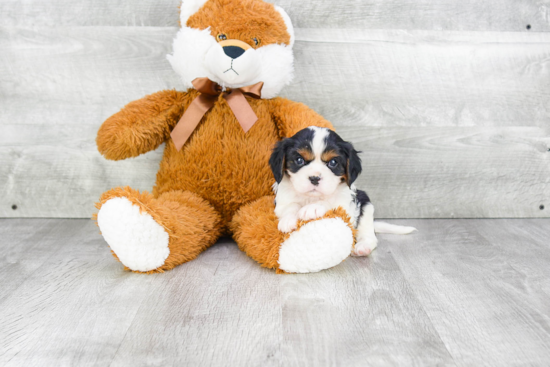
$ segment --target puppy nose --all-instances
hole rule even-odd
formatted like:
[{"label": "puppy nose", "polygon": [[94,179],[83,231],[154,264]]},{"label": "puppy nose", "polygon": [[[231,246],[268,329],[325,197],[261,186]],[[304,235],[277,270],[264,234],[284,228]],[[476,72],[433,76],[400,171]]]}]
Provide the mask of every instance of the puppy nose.
[{"label": "puppy nose", "polygon": [[224,45],[223,50],[225,54],[233,59],[236,59],[242,55],[245,51],[243,48],[236,46],[225,46]]},{"label": "puppy nose", "polygon": [[318,185],[321,178],[318,176],[310,176],[309,179],[312,184],[316,186]]}]

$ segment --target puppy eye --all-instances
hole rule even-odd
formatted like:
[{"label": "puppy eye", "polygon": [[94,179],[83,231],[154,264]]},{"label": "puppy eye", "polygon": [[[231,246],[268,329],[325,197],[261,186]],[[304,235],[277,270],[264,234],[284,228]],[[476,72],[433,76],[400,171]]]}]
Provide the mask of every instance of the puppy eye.
[{"label": "puppy eye", "polygon": [[253,41],[256,47],[257,46],[260,44],[260,40],[256,38],[252,38]]},{"label": "puppy eye", "polygon": [[331,168],[335,168],[338,164],[338,163],[335,159],[331,159],[328,163],[328,167]]},{"label": "puppy eye", "polygon": [[225,34],[221,33],[219,35],[218,33],[218,37],[217,35],[218,40],[222,41],[227,40],[227,36]]},{"label": "puppy eye", "polygon": [[302,166],[305,162],[303,158],[302,157],[298,157],[297,159],[296,157],[295,163],[300,166]]}]

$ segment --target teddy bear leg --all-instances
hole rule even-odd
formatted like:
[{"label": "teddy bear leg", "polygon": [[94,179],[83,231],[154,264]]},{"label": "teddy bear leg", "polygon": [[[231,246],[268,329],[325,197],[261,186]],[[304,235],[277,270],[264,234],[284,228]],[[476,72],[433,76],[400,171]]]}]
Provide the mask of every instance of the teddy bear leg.
[{"label": "teddy bear leg", "polygon": [[187,191],[173,191],[165,193],[156,198],[148,192],[142,192],[126,187],[112,189],[103,194],[96,206],[99,210],[97,217],[97,223],[114,256],[128,269],[137,272],[163,272],[183,263],[194,259],[204,250],[216,242],[222,231],[221,217],[208,202],[197,195]]},{"label": "teddy bear leg", "polygon": [[260,199],[241,208],[234,217],[230,225],[232,231],[239,248],[264,267],[276,269],[278,273],[284,272],[291,273],[303,273],[316,272],[336,266],[350,255],[354,241],[354,231],[346,212],[341,208],[327,212],[324,217],[308,221],[300,222],[296,230],[287,234],[278,231],[278,219],[274,213],[274,197],[268,196]]}]

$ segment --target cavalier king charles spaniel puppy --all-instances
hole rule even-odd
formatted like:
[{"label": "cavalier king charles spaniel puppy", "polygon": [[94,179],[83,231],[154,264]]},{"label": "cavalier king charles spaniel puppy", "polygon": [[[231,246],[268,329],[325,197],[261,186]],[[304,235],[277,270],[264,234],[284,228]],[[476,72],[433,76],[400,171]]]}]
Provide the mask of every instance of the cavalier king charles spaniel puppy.
[{"label": "cavalier king charles spaniel puppy", "polygon": [[353,256],[368,256],[377,245],[376,232],[385,233],[408,234],[416,229],[412,227],[398,226],[380,222],[374,222],[374,208],[366,192],[357,189],[353,183],[362,171],[361,160],[351,143],[344,141],[340,136],[330,129],[318,127],[309,127],[300,131],[293,136],[277,143],[269,160],[276,182],[273,187],[275,194],[275,213],[279,219],[278,229],[286,234],[296,229],[298,220],[308,220],[322,217],[328,210],[342,207],[349,215],[354,226],[357,230],[357,240],[352,252]]}]

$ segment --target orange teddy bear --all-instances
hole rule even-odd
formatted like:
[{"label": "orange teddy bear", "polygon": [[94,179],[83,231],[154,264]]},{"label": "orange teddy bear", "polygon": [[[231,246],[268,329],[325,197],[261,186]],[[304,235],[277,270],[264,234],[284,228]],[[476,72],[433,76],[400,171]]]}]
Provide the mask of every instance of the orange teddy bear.
[{"label": "orange teddy bear", "polygon": [[275,181],[268,163],[271,151],[276,142],[310,125],[332,128],[331,124],[306,106],[277,96],[280,90],[292,80],[294,32],[289,18],[283,9],[260,0],[183,0],[181,8],[181,28],[174,41],[173,52],[168,59],[188,90],[184,92],[169,90],[156,93],[130,103],[103,123],[97,135],[98,150],[108,159],[121,160],[148,152],[166,143],[163,157],[152,194],[128,188],[115,188],[104,193],[98,204],[97,222],[115,257],[130,270],[138,272],[161,272],[194,259],[223,235],[232,235],[240,249],[263,266],[282,272],[314,272],[335,266],[349,256],[354,242],[354,230],[345,211],[339,208],[316,220],[300,223],[294,232],[287,234],[278,231],[272,187]]}]

